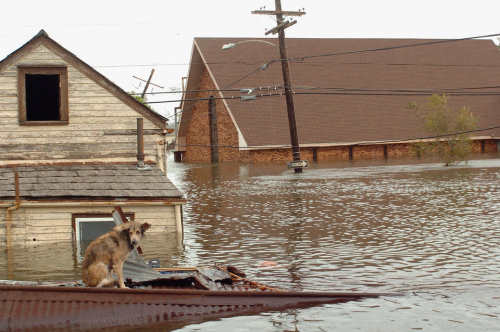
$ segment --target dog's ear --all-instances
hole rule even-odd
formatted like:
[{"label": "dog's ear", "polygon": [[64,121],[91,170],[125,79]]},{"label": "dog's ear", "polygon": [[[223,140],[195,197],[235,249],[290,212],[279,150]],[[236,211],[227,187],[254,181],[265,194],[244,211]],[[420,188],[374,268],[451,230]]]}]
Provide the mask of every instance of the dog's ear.
[{"label": "dog's ear", "polygon": [[130,238],[129,230],[130,230],[129,228],[125,228],[121,230],[122,237],[123,236],[127,237],[125,238]]},{"label": "dog's ear", "polygon": [[144,232],[150,228],[151,226],[150,224],[145,222],[145,224],[144,222],[141,226],[142,230],[142,232]]}]

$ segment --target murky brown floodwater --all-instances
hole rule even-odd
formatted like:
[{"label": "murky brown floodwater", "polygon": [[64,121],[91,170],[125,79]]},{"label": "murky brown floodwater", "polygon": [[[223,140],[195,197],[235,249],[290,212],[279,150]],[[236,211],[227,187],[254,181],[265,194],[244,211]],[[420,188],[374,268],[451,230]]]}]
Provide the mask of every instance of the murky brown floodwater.
[{"label": "murky brown floodwater", "polygon": [[[219,165],[169,164],[169,178],[185,193],[188,203],[184,210],[184,239],[175,236],[149,236],[142,245],[147,258],[160,258],[162,266],[187,266],[211,264],[217,262],[233,264],[246,271],[250,277],[271,285],[299,290],[398,292],[406,294],[402,297],[374,299],[256,315],[227,318],[183,326],[180,331],[260,330],[265,331],[407,331],[414,330],[437,331],[498,331],[500,326],[500,160],[497,154],[491,159],[471,161],[466,165],[447,168],[435,163],[413,165],[365,164],[361,162],[311,165],[303,174],[294,174],[281,165],[223,164]],[[39,246],[14,253],[13,266],[8,266],[5,252],[0,252],[0,279],[11,278],[33,280],[76,279],[79,273],[79,262],[69,242],[52,246]],[[277,267],[261,266],[266,261],[277,262]],[[162,325],[157,330],[171,330],[172,326]]]}]

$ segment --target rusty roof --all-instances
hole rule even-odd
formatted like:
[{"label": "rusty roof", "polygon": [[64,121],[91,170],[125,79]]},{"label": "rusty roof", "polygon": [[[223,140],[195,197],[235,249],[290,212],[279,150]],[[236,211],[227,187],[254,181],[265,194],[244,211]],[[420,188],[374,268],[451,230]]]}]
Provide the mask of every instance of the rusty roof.
[{"label": "rusty roof", "polygon": [[[382,39],[308,39],[288,38],[287,43],[291,79],[293,90],[299,141],[301,145],[344,144],[411,139],[426,136],[421,130],[412,111],[407,107],[410,102],[425,103],[428,96],[435,92],[450,94],[449,105],[455,109],[467,105],[479,119],[477,128],[486,128],[500,125],[500,113],[497,108],[500,103],[500,52],[491,40],[452,40]],[[268,44],[256,42],[244,43],[230,50],[222,51],[222,45],[256,38],[195,38],[187,86],[187,90],[198,89],[202,74],[211,77],[218,89],[232,89],[283,86],[283,82],[278,50]],[[285,99],[284,95],[258,98],[252,101],[224,100],[232,118],[248,146],[289,145],[290,141]],[[500,136],[500,128],[476,132],[475,136]],[[184,103],[183,120],[189,119],[189,113],[194,101]],[[241,96],[238,91],[220,91],[220,97]],[[179,136],[186,136],[185,123],[181,124]],[[257,91],[252,94],[269,93],[275,94],[280,90]],[[274,60],[264,71],[259,67]],[[196,94],[188,92],[186,98],[195,98]],[[276,39],[263,39],[276,44]]]},{"label": "rusty roof", "polygon": [[15,193],[14,171],[19,174],[20,199],[52,199],[56,198],[79,199],[83,198],[92,199],[118,198],[155,199],[162,199],[181,198],[182,194],[169,180],[155,164],[151,165],[145,170],[140,169],[134,164],[120,164],[116,165],[66,165],[44,166],[26,166],[11,168],[0,168],[0,199],[14,199]]},{"label": "rusty roof", "polygon": [[[382,296],[396,296],[401,294],[338,292],[302,292],[273,289],[261,284],[229,274],[228,269],[216,267],[177,269],[165,269],[165,275],[150,274],[153,280],[141,282],[127,282],[131,288],[122,289],[83,287],[75,282],[47,283],[4,281],[0,280],[0,292],[2,296],[0,303],[0,331],[10,331],[23,330],[52,331],[56,329],[67,330],[83,330],[138,326],[163,322],[183,321],[192,322],[196,316],[211,319],[244,313],[307,307],[329,303],[337,303],[366,298],[376,298]],[[141,266],[133,266],[134,276],[144,277]]]},{"label": "rusty roof", "polygon": [[100,329],[123,326],[131,327],[164,322],[183,321],[192,322],[196,316],[211,319],[244,313],[305,307],[330,303],[337,303],[366,298],[376,298],[382,296],[396,296],[401,294],[338,292],[298,292],[272,288],[237,275],[230,271],[240,270],[232,266],[210,266],[194,268],[172,268],[160,269],[161,273],[150,270],[143,259],[136,261],[126,261],[124,268],[128,288],[122,289],[83,287],[80,283],[64,282],[41,283],[5,280],[0,280],[0,292],[2,296],[0,303],[0,331],[30,330],[45,331],[76,329]]}]

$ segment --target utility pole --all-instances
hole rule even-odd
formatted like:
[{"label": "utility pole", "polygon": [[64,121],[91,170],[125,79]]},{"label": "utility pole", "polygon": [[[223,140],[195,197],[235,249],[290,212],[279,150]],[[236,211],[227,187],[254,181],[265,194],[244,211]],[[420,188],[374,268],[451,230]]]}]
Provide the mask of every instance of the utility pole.
[{"label": "utility pole", "polygon": [[152,69],[149,77],[147,81],[138,77],[134,76],[133,77],[141,81],[146,82],[145,88],[141,94],[141,98],[144,99],[145,95],[150,84],[158,87],[162,89],[165,87],[163,87],[153,83],[151,83],[151,80],[153,76],[155,70],[153,69]]},{"label": "utility pole", "polygon": [[296,20],[292,21],[283,21],[283,15],[290,16],[301,16],[306,13],[302,11],[282,11],[281,0],[275,0],[275,11],[260,10],[252,11],[252,14],[256,14],[275,15],[277,20],[277,26],[269,30],[265,34],[267,35],[271,33],[274,34],[278,33],[280,54],[282,69],[284,84],[290,135],[293,158],[293,162],[288,165],[294,169],[295,173],[301,173],[303,167],[307,166],[307,161],[301,161],[295,114],[293,98],[293,94],[290,77],[289,70],[287,50],[284,30],[297,22]]},{"label": "utility pole", "polygon": [[147,81],[144,89],[141,95],[141,98],[144,99],[146,93],[150,83],[151,83],[151,80],[154,73],[154,69],[152,69],[149,77]]}]

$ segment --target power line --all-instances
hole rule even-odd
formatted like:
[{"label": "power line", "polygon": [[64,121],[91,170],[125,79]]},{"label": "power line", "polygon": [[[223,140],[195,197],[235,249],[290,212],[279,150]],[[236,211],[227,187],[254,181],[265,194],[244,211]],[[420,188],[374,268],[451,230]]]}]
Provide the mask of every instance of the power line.
[{"label": "power line", "polygon": [[493,86],[488,86],[468,87],[446,88],[422,89],[364,89],[356,88],[334,87],[323,87],[301,86],[297,86],[293,89],[306,90],[306,89],[313,90],[326,90],[349,91],[381,91],[404,92],[424,92],[433,93],[447,91],[453,91],[474,90],[493,89],[500,88],[500,85]]},{"label": "power line", "polygon": [[249,65],[247,66],[253,65],[251,66],[260,64],[263,60],[256,60],[252,62],[244,61],[220,61],[206,62],[184,63],[164,63],[142,64],[129,64],[107,65],[94,65],[93,68],[112,68],[133,67],[150,67],[173,66],[178,66],[201,65],[219,65],[236,64]]},{"label": "power line", "polygon": [[456,39],[452,39],[434,40],[425,42],[385,47],[360,50],[346,51],[333,53],[329,53],[316,55],[304,56],[289,58],[288,61],[302,61],[306,59],[310,59],[314,58],[344,55],[371,52],[375,52],[406,48],[423,46],[456,42],[475,39],[488,38],[500,36],[500,32],[495,34],[483,35]]},{"label": "power line", "polygon": [[[494,86],[463,87],[452,88],[418,89],[366,89],[356,88],[334,87],[308,86],[293,86],[293,90],[324,90],[347,91],[372,92],[412,92],[433,93],[437,93],[451,91],[476,90],[491,89],[496,89],[500,88],[499,84]],[[186,92],[234,92],[249,93],[257,91],[266,91],[284,89],[284,87],[280,85],[276,85],[274,86],[264,86],[244,88],[224,89],[197,89],[168,91],[152,92],[145,93],[148,95],[165,94],[178,94]],[[140,95],[140,93],[132,93],[132,95]]]},{"label": "power line", "polygon": [[[438,44],[463,41],[467,40],[488,38],[500,36],[500,32],[496,34],[492,34],[461,38],[457,39],[450,39],[434,40],[426,42],[400,45],[378,48],[356,50],[315,55],[307,55],[287,58],[288,61],[301,62],[307,63],[303,60],[315,58],[352,54],[371,52],[385,51],[389,50]],[[109,65],[95,65],[94,68],[135,67],[171,66],[205,65],[232,64],[256,65],[262,62],[257,60],[252,62],[246,61],[220,61],[206,62],[184,63],[164,63],[142,64],[131,64]],[[482,66],[480,65],[467,65],[433,64],[393,63],[383,64],[384,65],[415,65],[422,66],[420,65],[431,66]],[[373,63],[355,62],[351,63],[343,63],[346,64],[371,64]],[[282,61],[280,59],[276,59],[269,62],[269,63]],[[499,67],[497,66],[485,65],[484,67]],[[310,63],[308,64],[315,65]]]},{"label": "power line", "polygon": [[[301,92],[293,91],[293,95],[327,95],[346,96],[350,95],[365,96],[426,96],[437,93],[445,93],[452,96],[486,96],[491,95],[496,96],[500,95],[500,91],[494,92],[455,92],[443,90],[409,90],[405,91],[391,90],[365,90],[360,89],[356,90],[349,90],[334,92],[321,91],[317,92]],[[258,98],[273,97],[279,97],[284,96],[284,93],[264,93],[248,96],[253,98],[245,98],[246,96],[211,97],[214,99],[221,100],[234,100],[238,99],[242,101],[253,100]],[[212,98],[188,98],[182,99],[146,102],[149,104],[158,103],[167,103],[189,101],[200,101],[209,100]]]},{"label": "power line", "polygon": [[[309,59],[321,57],[335,56],[340,55],[361,53],[366,52],[375,52],[401,48],[406,48],[422,46],[426,45],[446,43],[453,42],[457,42],[467,40],[483,38],[488,38],[500,36],[500,34],[489,34],[485,35],[456,39],[452,39],[436,40],[428,42],[391,46],[393,47],[378,48],[341,52],[307,56],[289,58],[287,59],[291,61],[295,61],[304,62],[304,60]],[[271,64],[275,62],[281,61],[281,59],[275,59],[268,62],[237,80],[223,88],[226,89],[261,70],[265,69]],[[174,101],[163,101],[167,102],[195,101],[195,103],[188,106],[188,109],[182,111],[181,113],[188,111],[193,107],[200,101],[208,99],[195,99],[185,100],[182,99]],[[232,97],[230,98],[219,98],[222,99],[237,99]],[[166,118],[174,116],[171,115]],[[204,64],[203,62],[198,64]],[[160,102],[154,102],[157,103],[162,103]],[[207,62],[206,64],[211,64]]]},{"label": "power line", "polygon": [[276,61],[277,60],[273,60],[256,69],[240,78],[229,84],[224,87],[224,89],[226,89],[232,86],[246,78],[252,75],[261,70],[265,69],[269,65]]},{"label": "power line", "polygon": [[366,62],[341,62],[327,61],[319,63],[307,62],[309,61],[294,61],[294,63],[301,64],[306,64],[315,67],[321,67],[328,64],[331,65],[356,65],[365,66],[363,65],[370,66],[404,66],[427,67],[471,67],[478,68],[476,67],[487,68],[499,68],[500,65],[471,64],[450,64],[416,63],[388,63]]},{"label": "power line", "polygon": [[[190,89],[182,91],[183,90],[163,91],[145,93],[150,95],[161,94],[176,94],[188,92],[224,92],[228,91],[229,92],[233,92],[250,93],[256,91],[264,91],[282,89],[282,86],[274,85],[276,86],[265,86],[253,87],[243,88],[221,89]],[[139,95],[139,93],[132,93],[132,95]]]},{"label": "power line", "polygon": [[295,57],[288,57],[285,59],[275,59],[269,61],[263,65],[238,79],[224,87],[224,89],[228,88],[250,76],[256,73],[260,70],[264,70],[270,65],[275,62],[279,62],[285,60],[302,62],[307,59],[342,55],[362,53],[371,52],[375,52],[406,48],[423,46],[437,44],[456,42],[475,39],[497,37],[495,36],[500,36],[500,34],[492,34],[469,37],[462,38],[458,39],[453,39],[435,40],[426,42],[409,44],[392,46],[388,47],[367,49],[361,50],[348,51],[315,55]]},{"label": "power line", "polygon": [[[417,66],[440,67],[472,67],[495,68],[500,67],[500,65],[469,64],[450,64],[428,63],[388,63],[366,62],[337,62],[327,61],[319,63],[316,63],[305,61],[309,56],[298,57],[305,60],[298,61],[294,58],[290,58],[290,61],[295,63],[306,64],[313,66],[322,66],[327,64],[346,65],[366,65],[389,66]],[[122,68],[145,67],[179,66],[200,65],[217,65],[240,64],[250,66],[261,64],[264,61],[245,62],[247,61],[221,61],[217,62],[210,62],[188,63],[164,63],[142,64],[129,64],[107,65],[94,65],[93,68]],[[266,62],[268,63],[260,66],[262,67],[274,62],[279,62],[280,58]],[[320,56],[326,56],[325,54]]]}]

